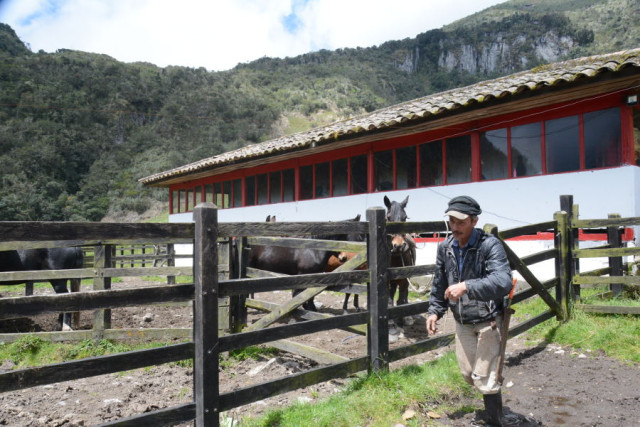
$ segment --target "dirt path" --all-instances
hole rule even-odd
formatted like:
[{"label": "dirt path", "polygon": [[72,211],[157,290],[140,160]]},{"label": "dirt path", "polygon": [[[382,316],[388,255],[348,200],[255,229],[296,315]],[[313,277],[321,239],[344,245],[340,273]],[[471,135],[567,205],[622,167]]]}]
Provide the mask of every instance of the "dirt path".
[{"label": "dirt path", "polygon": [[[624,365],[593,351],[574,352],[554,345],[533,347],[525,345],[522,337],[509,341],[505,374],[504,402],[507,412],[517,414],[523,426],[629,426],[640,425],[640,367]],[[15,426],[83,426],[97,424],[136,414],[192,401],[192,369],[170,364],[162,366],[89,378],[0,394],[0,425]],[[285,376],[317,366],[314,362],[287,352],[256,361],[248,360],[224,367],[220,374],[220,387],[223,392]],[[113,327],[189,327],[192,320],[191,308],[187,306],[156,306],[113,310]],[[316,401],[341,390],[348,380],[338,379],[281,395],[235,409],[226,415],[231,418],[261,414],[268,409],[289,405],[297,401]],[[367,341],[360,335],[343,331],[331,331],[295,338],[298,342],[325,349],[349,358],[365,355]],[[0,322],[0,332],[15,332],[19,330],[52,330],[57,316],[51,315],[28,320]],[[424,318],[420,317],[412,327],[406,327],[392,347],[407,344],[424,338]],[[341,312],[342,296],[324,292],[317,300],[322,304],[321,312],[336,314]],[[440,414],[442,418],[433,421],[439,425],[469,426],[474,414]],[[441,349],[392,364],[392,369],[411,363],[424,363],[445,351]],[[259,296],[275,302],[290,298],[287,292]],[[81,328],[90,328],[91,313],[83,313]],[[12,361],[0,361],[0,371],[13,369]],[[251,317],[257,318],[261,313],[251,312]],[[479,408],[481,401],[470,402]],[[130,285],[116,283],[114,287]],[[439,408],[427,408],[437,413]]]}]

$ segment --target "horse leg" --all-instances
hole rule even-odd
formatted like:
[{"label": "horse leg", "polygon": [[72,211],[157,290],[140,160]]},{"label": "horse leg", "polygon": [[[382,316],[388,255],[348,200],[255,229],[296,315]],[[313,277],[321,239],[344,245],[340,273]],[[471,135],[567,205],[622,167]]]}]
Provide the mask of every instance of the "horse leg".
[{"label": "horse leg", "polygon": [[[58,320],[58,330],[67,331],[73,330],[71,326],[71,313],[60,313]],[[53,287],[56,294],[69,293],[66,284],[66,279],[57,279],[49,281]]]},{"label": "horse leg", "polygon": [[356,312],[358,312],[360,311],[359,302],[359,296],[358,294],[354,294],[354,297],[353,304]]},{"label": "horse leg", "polygon": [[[349,293],[345,293],[345,295],[343,305],[343,315],[349,314],[348,313],[348,303],[350,295]],[[354,301],[357,296],[358,295],[354,296]],[[354,303],[355,305],[355,302]]]},{"label": "horse leg", "polygon": [[[317,309],[314,302],[314,298],[313,297],[303,303],[302,306],[305,310],[312,311],[317,311]],[[295,288],[292,292],[292,296],[294,297],[303,291]]]},{"label": "horse leg", "polygon": [[[409,283],[407,279],[403,279],[399,284],[399,295],[397,305],[401,305],[408,304]],[[410,326],[414,324],[414,318],[411,316],[403,316],[402,321],[403,325]]]},{"label": "horse leg", "polygon": [[[70,284],[70,291],[73,292],[79,292],[80,290],[81,283],[81,279],[71,279],[69,280]],[[80,321],[80,312],[74,312],[72,315],[72,322],[73,328],[78,329],[79,329]]]}]

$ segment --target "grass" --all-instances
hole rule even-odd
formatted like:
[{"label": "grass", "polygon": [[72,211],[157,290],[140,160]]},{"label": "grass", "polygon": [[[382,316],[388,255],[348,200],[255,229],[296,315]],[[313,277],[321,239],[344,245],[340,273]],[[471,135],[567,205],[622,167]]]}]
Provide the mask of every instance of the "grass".
[{"label": "grass", "polygon": [[[351,382],[344,391],[316,404],[299,403],[288,408],[271,411],[264,416],[256,419],[243,420],[239,425],[246,426],[277,426],[281,427],[310,425],[319,426],[390,426],[402,421],[402,414],[408,409],[414,409],[417,416],[403,422],[409,426],[423,426],[428,420],[425,413],[432,411],[436,413],[453,409],[460,398],[473,396],[474,392],[461,378],[454,353],[449,353],[434,361],[420,366],[413,365],[391,372],[358,378]],[[467,407],[468,412],[476,409]]]}]

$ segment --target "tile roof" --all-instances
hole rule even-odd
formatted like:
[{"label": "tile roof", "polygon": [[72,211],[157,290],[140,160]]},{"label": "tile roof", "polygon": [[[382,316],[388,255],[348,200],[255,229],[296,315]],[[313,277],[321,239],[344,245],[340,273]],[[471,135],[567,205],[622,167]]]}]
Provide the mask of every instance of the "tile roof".
[{"label": "tile roof", "polygon": [[498,99],[528,91],[532,91],[582,79],[592,79],[606,72],[617,72],[630,67],[640,68],[640,47],[636,49],[575,59],[541,66],[525,71],[468,86],[430,95],[381,109],[361,116],[340,121],[321,127],[263,142],[220,154],[140,179],[141,184],[152,185],[182,175],[186,175],[214,167],[226,165],[233,162],[244,161],[261,156],[281,153],[310,146],[314,143],[326,141],[337,141],[343,137],[383,130],[413,121],[428,119],[449,111],[462,110],[467,106],[485,103],[492,99]]}]

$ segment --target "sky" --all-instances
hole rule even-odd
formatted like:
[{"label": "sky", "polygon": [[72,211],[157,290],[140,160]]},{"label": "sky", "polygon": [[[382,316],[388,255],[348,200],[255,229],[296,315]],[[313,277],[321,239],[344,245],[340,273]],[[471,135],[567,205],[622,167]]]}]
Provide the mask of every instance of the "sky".
[{"label": "sky", "polygon": [[0,22],[10,25],[32,51],[54,52],[61,48],[108,55],[122,62],[147,62],[163,67],[174,65],[220,71],[264,57],[291,57],[319,50],[378,46],[386,41],[412,38],[431,29],[438,28],[505,0],[224,0],[0,0]]}]

